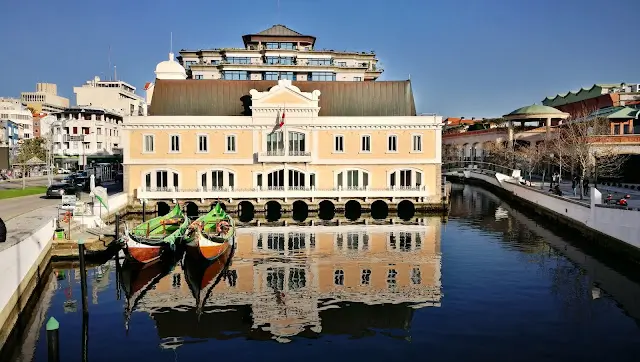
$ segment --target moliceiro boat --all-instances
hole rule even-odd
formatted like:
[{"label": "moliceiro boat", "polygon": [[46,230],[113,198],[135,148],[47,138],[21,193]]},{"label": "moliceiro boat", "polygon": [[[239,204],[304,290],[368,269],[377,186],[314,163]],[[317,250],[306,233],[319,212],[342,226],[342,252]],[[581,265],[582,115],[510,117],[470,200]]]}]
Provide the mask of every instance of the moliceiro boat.
[{"label": "moliceiro boat", "polygon": [[168,214],[154,218],[137,226],[132,230],[126,230],[124,238],[126,245],[126,253],[130,258],[142,263],[148,263],[158,259],[166,248],[175,249],[175,243],[183,236],[189,225],[190,221],[183,213],[179,205],[176,205]]},{"label": "moliceiro boat", "polygon": [[209,260],[213,260],[221,256],[234,244],[235,230],[235,225],[233,220],[221,207],[219,203],[208,213],[200,217],[189,226],[184,238],[187,248],[187,254],[196,258],[200,257]]}]

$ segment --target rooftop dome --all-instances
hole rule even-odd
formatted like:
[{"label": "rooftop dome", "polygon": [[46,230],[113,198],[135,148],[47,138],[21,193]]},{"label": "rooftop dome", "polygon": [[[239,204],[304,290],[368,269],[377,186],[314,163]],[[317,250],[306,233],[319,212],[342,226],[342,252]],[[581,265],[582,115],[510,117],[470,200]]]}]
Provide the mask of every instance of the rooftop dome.
[{"label": "rooftop dome", "polygon": [[159,63],[156,67],[155,73],[157,79],[186,79],[187,77],[185,69],[179,63],[175,61],[173,53],[169,53],[169,60],[163,61]]},{"label": "rooftop dome", "polygon": [[515,110],[508,114],[508,116],[523,115],[538,115],[545,114],[543,115],[558,114],[563,114],[563,112],[555,108],[547,106],[541,105],[537,105],[533,104],[535,105],[526,106]]}]

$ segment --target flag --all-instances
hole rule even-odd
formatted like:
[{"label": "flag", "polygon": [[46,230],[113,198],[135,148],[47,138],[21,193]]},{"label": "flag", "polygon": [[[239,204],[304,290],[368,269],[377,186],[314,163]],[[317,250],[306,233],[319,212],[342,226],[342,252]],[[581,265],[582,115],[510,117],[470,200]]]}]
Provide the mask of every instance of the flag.
[{"label": "flag", "polygon": [[279,124],[279,128],[282,128],[284,126],[285,122],[285,116],[284,107],[283,109],[282,116],[281,116]]},{"label": "flag", "polygon": [[109,210],[108,201],[108,194],[106,188],[105,188],[101,186],[98,186],[93,189],[93,193],[97,200],[108,210]]},{"label": "flag", "polygon": [[273,133],[281,129],[284,125],[285,124],[284,119],[285,116],[284,109],[281,115],[279,111],[278,111],[276,120],[276,124],[272,130],[271,133]]}]

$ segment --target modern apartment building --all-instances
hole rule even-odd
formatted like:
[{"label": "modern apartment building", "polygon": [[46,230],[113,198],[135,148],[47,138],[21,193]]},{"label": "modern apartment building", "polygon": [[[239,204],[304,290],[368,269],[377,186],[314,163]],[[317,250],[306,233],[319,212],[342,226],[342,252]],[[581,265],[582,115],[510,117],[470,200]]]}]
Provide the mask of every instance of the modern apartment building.
[{"label": "modern apartment building", "polygon": [[274,81],[285,79],[295,81],[373,81],[380,77],[383,71],[378,65],[378,60],[373,52],[341,51],[316,48],[316,37],[299,33],[282,25],[275,25],[270,28],[255,34],[243,35],[243,48],[227,48],[192,50],[181,50],[178,59],[192,79],[255,80],[267,80]]},{"label": "modern apartment building", "polygon": [[56,120],[50,123],[46,118],[41,123],[41,132],[44,137],[48,137],[53,145],[54,161],[59,167],[81,169],[93,162],[107,162],[120,159],[122,152],[120,142],[120,126],[124,117],[114,112],[95,107],[72,107],[55,114]]},{"label": "modern apartment building", "polygon": [[11,98],[2,98],[0,101],[0,120],[7,120],[12,122],[16,125],[19,139],[34,138],[33,129],[33,117],[31,111],[26,108],[21,102],[20,100]]},{"label": "modern apartment building", "polygon": [[97,107],[114,112],[122,116],[138,115],[142,115],[145,108],[145,102],[143,98],[135,93],[137,88],[123,81],[119,80],[112,81],[102,80],[96,76],[93,80],[87,81],[84,85],[73,88],[76,96],[76,104],[80,107],[86,106],[91,107]]},{"label": "modern apartment building", "polygon": [[69,107],[69,99],[62,97],[57,94],[57,85],[49,83],[36,83],[36,92],[21,92],[21,102],[28,107],[30,107],[37,113],[44,112],[46,113],[59,112]]}]

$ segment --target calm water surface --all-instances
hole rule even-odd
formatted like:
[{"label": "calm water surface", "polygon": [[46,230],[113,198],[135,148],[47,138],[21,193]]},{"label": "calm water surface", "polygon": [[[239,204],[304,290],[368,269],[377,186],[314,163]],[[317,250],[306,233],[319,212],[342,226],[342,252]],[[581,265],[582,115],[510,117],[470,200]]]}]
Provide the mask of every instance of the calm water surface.
[{"label": "calm water surface", "polygon": [[[117,268],[115,261],[89,269],[89,317],[83,319],[78,270],[55,269],[33,315],[33,323],[15,359],[47,361],[45,319],[53,315],[60,323],[62,361],[81,361],[84,352],[88,361],[186,361],[307,360],[398,360],[406,357],[444,361],[640,361],[640,286],[635,275],[624,275],[610,267],[616,261],[601,262],[576,246],[582,241],[559,236],[515,210],[490,193],[477,188],[457,186],[454,190],[451,215],[447,224],[436,218],[422,220],[420,225],[240,229],[238,236],[238,247],[230,265],[202,265],[184,257],[140,270],[126,265]],[[83,326],[88,338],[83,349]]]}]

